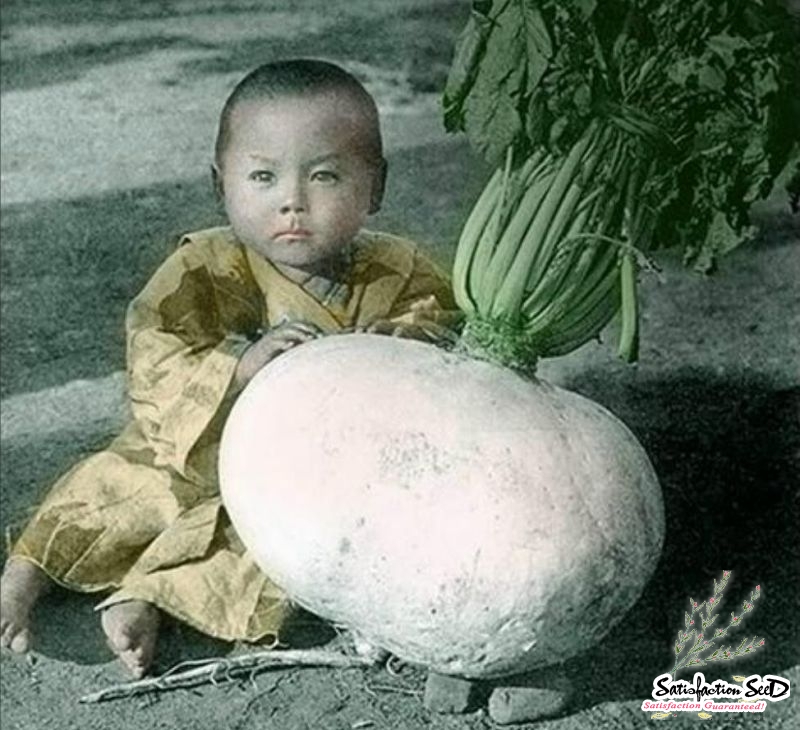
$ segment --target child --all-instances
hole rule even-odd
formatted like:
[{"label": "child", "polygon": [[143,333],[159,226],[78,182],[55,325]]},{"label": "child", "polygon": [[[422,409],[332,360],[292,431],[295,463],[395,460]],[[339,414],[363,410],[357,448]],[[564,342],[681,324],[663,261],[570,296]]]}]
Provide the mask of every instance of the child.
[{"label": "child", "polygon": [[233,530],[220,501],[216,479],[216,457],[221,430],[234,398],[258,370],[287,350],[315,337],[350,330],[365,330],[437,340],[456,322],[448,281],[408,240],[360,230],[367,216],[380,207],[386,170],[375,103],[358,81],[338,67],[321,61],[297,60],[264,65],[249,74],[229,96],[220,119],[213,175],[231,226],[189,233],[130,305],[126,321],[128,381],[133,420],[108,448],[80,463],[57,482],[17,542],[3,574],[0,605],[2,646],[21,652],[31,647],[30,612],[41,593],[52,582],[80,591],[112,591],[98,607],[109,644],[135,676],[142,676],[153,659],[160,610],[222,640],[276,641],[292,609],[287,598],[252,562]]}]

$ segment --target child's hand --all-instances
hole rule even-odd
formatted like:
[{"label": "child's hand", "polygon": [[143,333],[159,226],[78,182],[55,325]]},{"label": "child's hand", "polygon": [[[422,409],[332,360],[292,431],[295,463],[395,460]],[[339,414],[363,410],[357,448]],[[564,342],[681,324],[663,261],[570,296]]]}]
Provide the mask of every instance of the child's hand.
[{"label": "child's hand", "polygon": [[406,314],[393,319],[380,319],[356,330],[358,331],[419,340],[445,347],[454,347],[459,340],[458,328],[463,317],[460,312],[442,309],[434,295],[430,295],[411,304]]},{"label": "child's hand", "polygon": [[357,331],[375,334],[379,334],[418,340],[441,345],[454,345],[458,339],[458,334],[451,329],[435,322],[429,321],[419,321],[414,323],[400,322],[389,320],[378,320],[363,328],[359,328]]},{"label": "child's hand", "polygon": [[234,378],[234,386],[237,391],[242,389],[261,368],[281,354],[296,346],[321,336],[323,332],[315,325],[303,322],[286,322],[269,330],[246,351],[239,362]]}]

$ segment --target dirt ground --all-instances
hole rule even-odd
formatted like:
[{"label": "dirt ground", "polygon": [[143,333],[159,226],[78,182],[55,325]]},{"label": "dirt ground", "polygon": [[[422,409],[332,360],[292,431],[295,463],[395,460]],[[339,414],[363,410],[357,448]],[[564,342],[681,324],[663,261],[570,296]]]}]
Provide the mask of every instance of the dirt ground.
[{"label": "dirt ground", "polygon": [[[207,174],[216,115],[228,90],[251,66],[275,56],[314,55],[341,62],[360,76],[375,94],[383,115],[391,173],[386,206],[370,225],[417,238],[444,264],[450,263],[458,230],[487,173],[461,140],[445,137],[439,121],[438,98],[455,36],[464,21],[469,3],[408,0],[270,3],[240,0],[71,2],[10,0],[2,5],[2,259],[0,263],[2,318],[2,450],[0,503],[3,533],[14,532],[55,477],[82,455],[103,447],[124,418],[122,318],[125,306],[182,232],[222,221]],[[639,603],[598,647],[564,667],[577,689],[575,703],[564,716],[538,724],[542,728],[632,728],[650,720],[639,708],[657,675],[671,668],[671,645],[690,595],[701,595],[724,568],[734,571],[728,599],[732,608],[758,583],[763,596],[741,633],[766,637],[765,649],[706,675],[769,673],[800,681],[800,561],[798,479],[800,464],[800,224],[777,195],[757,212],[763,229],[757,241],[727,258],[713,278],[700,278],[668,255],[659,257],[665,281],[649,277],[643,283],[643,343],[639,365],[626,367],[613,356],[614,331],[570,356],[542,364],[541,375],[595,399],[623,418],[648,449],[664,489],[668,532],[663,558]],[[380,670],[285,669],[211,686],[95,705],[79,704],[78,697],[125,678],[104,645],[93,598],[54,591],[36,613],[37,650],[27,658],[2,655],[0,693],[2,730],[131,728],[332,729],[460,729],[493,727],[480,706],[464,716],[433,715],[422,707],[423,670],[406,666],[396,675]],[[164,631],[157,672],[184,661],[242,651],[169,622]],[[718,715],[711,722],[719,728],[796,726],[797,698],[789,698],[758,716]],[[300,644],[324,642],[330,631],[312,622],[297,639]],[[668,720],[683,725],[701,720],[690,715]]]}]

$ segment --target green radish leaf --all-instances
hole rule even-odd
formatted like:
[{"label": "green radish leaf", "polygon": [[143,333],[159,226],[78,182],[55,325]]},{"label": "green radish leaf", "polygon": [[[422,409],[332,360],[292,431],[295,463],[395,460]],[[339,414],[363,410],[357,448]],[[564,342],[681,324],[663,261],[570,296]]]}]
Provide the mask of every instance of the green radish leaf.
[{"label": "green radish leaf", "polygon": [[523,138],[523,116],[529,100],[547,71],[553,50],[547,26],[536,2],[529,0],[503,0],[489,4],[485,13],[474,5],[471,16],[457,43],[455,55],[444,93],[444,112],[446,128],[451,131],[463,129],[475,147],[493,164],[499,164],[507,147]]},{"label": "green radish leaf", "polygon": [[755,228],[749,227],[742,232],[738,232],[732,228],[722,212],[717,212],[700,249],[695,253],[691,254],[686,263],[691,263],[698,272],[706,274],[713,272],[718,257],[733,250],[747,240],[751,240],[755,233]]},{"label": "green radish leaf", "polygon": [[[523,49],[527,67],[527,87],[530,92],[537,87],[548,67],[548,63],[553,54],[553,50],[548,30],[540,11],[534,2],[527,0],[522,0],[517,4],[521,21],[518,40]],[[515,22],[511,9],[507,22]],[[512,10],[515,4],[510,4]]]},{"label": "green radish leaf", "polygon": [[709,50],[713,52],[722,62],[728,70],[737,64],[737,53],[742,52],[746,52],[750,47],[748,41],[741,37],[736,36],[732,36],[727,33],[722,33],[710,37],[707,42]]},{"label": "green radish leaf", "polygon": [[443,102],[445,128],[451,132],[464,130],[464,115],[463,104],[470,92],[479,68],[481,60],[485,52],[486,41],[491,29],[491,21],[477,10],[474,9],[457,43],[455,56],[452,63],[445,88]]},{"label": "green radish leaf", "polygon": [[[783,0],[711,3],[703,0],[562,0],[474,0],[468,24],[459,38],[444,96],[445,124],[449,131],[463,130],[474,147],[492,164],[499,167],[511,148],[516,169],[532,154],[548,156],[554,168],[567,159],[589,130],[600,130],[602,160],[592,162],[592,175],[580,170],[575,177],[584,201],[601,201],[582,214],[580,226],[562,240],[537,241],[535,237],[501,238],[521,199],[535,210],[537,205],[514,178],[497,217],[504,261],[534,262],[530,273],[514,266],[514,283],[530,277],[547,283],[547,300],[519,307],[519,296],[497,296],[510,288],[497,272],[512,269],[491,261],[492,249],[482,246],[481,261],[494,275],[480,278],[479,300],[500,303],[490,311],[499,321],[519,323],[542,352],[561,354],[597,335],[597,329],[619,309],[622,283],[626,302],[624,354],[635,357],[635,293],[630,275],[621,278],[611,271],[582,278],[575,270],[558,277],[549,269],[568,255],[560,250],[578,240],[595,242],[599,262],[621,250],[635,253],[637,262],[657,248],[678,247],[686,264],[706,273],[714,271],[718,259],[754,237],[749,215],[752,204],[770,194],[777,182],[788,190],[791,204],[800,206],[800,53],[800,19],[789,16]],[[569,212],[552,206],[553,222],[574,221]],[[547,323],[537,313],[573,312]]]},{"label": "green radish leaf", "polygon": [[701,88],[707,89],[713,91],[721,91],[724,89],[726,80],[724,73],[717,69],[711,65],[702,65],[698,71],[698,83]]},{"label": "green radish leaf", "polygon": [[520,15],[513,10],[517,3],[509,2],[505,9],[491,17],[492,28],[486,39],[485,52],[479,72],[474,80],[469,94],[464,103],[465,130],[469,138],[491,163],[496,164],[502,159],[507,147],[512,144],[523,126],[519,108],[524,92],[526,64],[523,28]]}]

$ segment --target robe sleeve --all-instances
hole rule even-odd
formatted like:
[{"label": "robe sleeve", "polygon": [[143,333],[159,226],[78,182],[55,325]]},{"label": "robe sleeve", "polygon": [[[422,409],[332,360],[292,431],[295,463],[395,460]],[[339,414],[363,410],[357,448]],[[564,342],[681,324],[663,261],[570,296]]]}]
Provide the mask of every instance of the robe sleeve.
[{"label": "robe sleeve", "polygon": [[224,403],[239,359],[250,343],[244,335],[223,331],[213,276],[200,253],[189,243],[175,251],[162,265],[129,307],[126,320],[128,385],[132,411],[146,440],[155,453],[155,464],[172,468],[187,479],[187,459],[191,450]]}]

